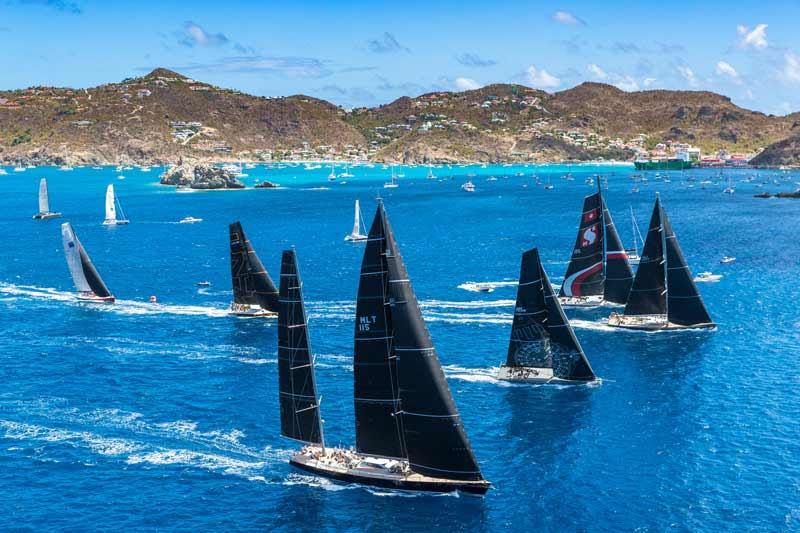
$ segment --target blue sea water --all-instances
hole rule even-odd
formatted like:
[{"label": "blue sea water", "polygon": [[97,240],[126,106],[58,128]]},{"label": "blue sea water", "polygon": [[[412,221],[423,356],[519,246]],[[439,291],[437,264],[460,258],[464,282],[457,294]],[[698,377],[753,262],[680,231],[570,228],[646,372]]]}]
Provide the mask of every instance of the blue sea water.
[{"label": "blue sea water", "polygon": [[[356,166],[346,184],[326,181],[329,169],[252,168],[246,183],[265,178],[283,184],[281,189],[182,193],[157,184],[159,172],[124,171],[124,182],[113,169],[38,169],[0,175],[0,494],[0,529],[350,530],[543,531],[664,531],[800,531],[800,290],[800,201],[754,199],[759,190],[793,190],[800,174],[748,170],[730,171],[651,172],[632,194],[631,167],[547,166],[436,168],[437,180],[425,180],[426,168],[405,168],[398,189],[382,189],[389,170]],[[230,296],[227,224],[238,219],[276,280],[281,249],[295,245],[305,286],[327,442],[346,446],[354,442],[351,359],[355,296],[363,247],[342,242],[352,225],[353,201],[359,198],[368,224],[379,193],[383,198],[435,344],[481,467],[494,486],[485,497],[416,495],[341,485],[292,470],[287,463],[296,445],[279,437],[275,322],[237,319],[225,315]],[[610,329],[603,322],[611,308],[567,311],[590,361],[604,381],[600,386],[520,386],[495,381],[493,371],[505,359],[521,251],[537,245],[553,282],[561,282],[574,239],[583,196],[594,191],[583,179],[598,172],[608,177],[606,197],[625,243],[632,244],[629,205],[645,227],[658,190],[692,269],[723,274],[721,282],[699,285],[718,330],[650,334]],[[118,302],[114,306],[76,303],[61,247],[59,222],[69,219]],[[104,189],[114,182],[130,226],[102,227]],[[63,220],[34,221],[38,178],[48,177],[52,209],[64,212]],[[458,286],[468,282],[498,282],[493,293],[470,292]],[[459,189],[470,174],[478,192],[466,194]],[[738,186],[735,195],[721,194],[729,175]],[[190,214],[204,221],[193,225],[176,223]],[[536,185],[533,175],[556,186],[551,191]],[[719,265],[722,255],[737,256],[735,264]]]}]

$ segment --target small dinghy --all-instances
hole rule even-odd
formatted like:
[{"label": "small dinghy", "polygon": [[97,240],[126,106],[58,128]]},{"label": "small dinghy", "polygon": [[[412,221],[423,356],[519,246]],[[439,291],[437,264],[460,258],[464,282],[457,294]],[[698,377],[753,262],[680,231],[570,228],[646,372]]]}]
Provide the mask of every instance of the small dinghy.
[{"label": "small dinghy", "polygon": [[63,244],[66,258],[72,279],[78,293],[78,300],[107,303],[114,303],[115,299],[103,281],[76,235],[70,223],[66,222],[61,227]]},{"label": "small dinghy", "polygon": [[694,277],[694,282],[718,282],[722,277],[722,275],[714,274],[710,272],[706,271],[707,272],[701,272]]},{"label": "small dinghy", "polygon": [[355,200],[354,216],[354,220],[353,227],[351,233],[344,238],[345,241],[354,242],[362,242],[366,241],[368,237],[360,231],[362,231],[361,214],[359,200]]},{"label": "small dinghy", "polygon": [[212,285],[210,281],[200,281],[196,283],[196,286],[201,287],[209,287]]},{"label": "small dinghy", "polygon": [[730,264],[735,262],[737,258],[730,256],[723,256],[721,260],[720,261],[721,264]]},{"label": "small dinghy", "polygon": [[619,305],[625,304],[633,281],[633,272],[628,261],[628,256],[623,247],[612,217],[603,197],[599,179],[597,183],[598,191],[590,196],[585,197],[578,232],[572,254],[559,295],[561,305],[569,307],[591,307],[600,305],[606,302]]},{"label": "small dinghy", "polygon": [[538,251],[535,247],[522,255],[521,269],[511,335],[506,363],[500,367],[497,379],[535,383],[586,383],[597,379],[552,288],[548,277],[542,266]]},{"label": "small dinghy", "polygon": [[243,231],[241,224],[238,221],[229,225],[232,282],[234,299],[230,307],[230,313],[235,316],[242,317],[275,317],[278,310],[278,291],[269,275]]},{"label": "small dinghy", "polygon": [[613,313],[608,320],[608,326],[648,331],[699,328],[712,328],[716,326],[710,317],[694,281],[668,217],[657,195],[639,266],[623,314]]},{"label": "small dinghy", "polygon": [[370,232],[362,264],[356,311],[354,359],[354,380],[356,449],[329,448],[325,445],[314,373],[314,361],[308,340],[307,323],[295,254],[291,249],[283,253],[278,328],[278,363],[282,435],[307,444],[289,460],[298,469],[338,481],[399,490],[444,493],[457,491],[477,495],[485,494],[491,485],[482,476],[422,316],[383,206],[379,204]]},{"label": "small dinghy", "polygon": [[49,206],[49,202],[47,182],[45,178],[41,178],[39,186],[39,193],[38,198],[39,208],[39,212],[34,215],[32,219],[43,220],[61,217],[61,213],[57,212],[51,212]]},{"label": "small dinghy", "polygon": [[178,222],[181,224],[190,224],[199,223],[203,221],[203,219],[201,218],[197,218],[190,216],[186,216],[188,217],[185,217]]},{"label": "small dinghy", "polygon": [[[129,220],[126,218],[121,206],[116,197],[113,184],[109,184],[106,191],[105,210],[105,218],[102,225],[125,225],[129,224]],[[120,216],[118,219],[117,212],[119,210]]]},{"label": "small dinghy", "polygon": [[466,192],[472,193],[475,192],[476,188],[472,181],[470,180],[461,185],[461,189]]}]

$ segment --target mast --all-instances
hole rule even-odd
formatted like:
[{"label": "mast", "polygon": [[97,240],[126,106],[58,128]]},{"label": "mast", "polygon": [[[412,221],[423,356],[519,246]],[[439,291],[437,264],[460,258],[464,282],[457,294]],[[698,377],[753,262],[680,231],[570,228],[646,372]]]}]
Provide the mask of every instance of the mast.
[{"label": "mast", "polygon": [[483,480],[482,476],[429,334],[383,207],[380,203],[379,210],[385,222],[389,304],[393,329],[393,352],[396,356],[399,375],[401,410],[404,441],[409,464],[412,471],[428,476],[462,480]]},{"label": "mast", "polygon": [[78,292],[86,293],[91,292],[101,298],[108,298],[112,296],[109,290],[103,281],[76,235],[70,223],[65,223],[61,225],[62,233],[62,240],[68,265],[75,287]]},{"label": "mast", "polygon": [[109,184],[107,187],[105,202],[105,219],[107,222],[116,221],[116,213],[115,196],[113,184]]},{"label": "mast", "polygon": [[710,316],[694,281],[689,268],[672,227],[667,213],[663,211],[663,220],[665,232],[667,265],[668,265],[666,277],[669,289],[667,295],[667,316],[670,323],[686,326],[713,326],[714,324]]},{"label": "mast", "polygon": [[662,229],[660,199],[657,195],[641,257],[626,304],[624,312],[625,315],[666,315],[666,297],[664,249],[664,243],[661,233]]},{"label": "mast", "polygon": [[559,293],[560,297],[579,297],[597,295],[602,295],[604,291],[604,252],[601,198],[599,192],[585,197],[578,231],[572,255]]},{"label": "mast", "polygon": [[273,312],[278,312],[278,291],[269,275],[243,231],[241,224],[238,221],[229,225],[232,282],[234,295],[234,302],[238,304],[257,305],[266,310]]},{"label": "mast", "polygon": [[41,178],[39,186],[39,194],[38,198],[39,208],[39,213],[49,213],[49,202],[48,193],[47,182],[45,178]]},{"label": "mast", "polygon": [[388,289],[389,282],[386,249],[387,221],[382,205],[379,205],[370,228],[361,267],[356,307],[356,319],[354,331],[354,404],[356,429],[356,448],[360,453],[405,459],[406,454],[403,436],[403,418],[396,415],[400,410],[400,388],[398,378],[397,358],[393,348],[393,322]]},{"label": "mast", "polygon": [[669,274],[668,276],[669,266],[666,242],[666,233],[664,225],[664,213],[661,205],[659,192],[656,192],[656,202],[658,207],[659,217],[659,230],[661,238],[663,260],[664,266],[664,291],[667,296],[664,301],[665,305],[665,313],[667,316],[667,322],[669,315]]},{"label": "mast", "polygon": [[638,236],[640,233],[636,221],[634,213],[632,206],[629,206],[631,215],[632,227],[633,237],[634,251],[637,256],[639,255],[638,246]]},{"label": "mast", "polygon": [[324,438],[320,412],[320,404],[315,383],[314,361],[308,334],[307,321],[302,291],[302,284],[294,250],[286,250],[282,254],[278,316],[278,361],[281,434],[289,438],[312,444],[319,444],[324,448]]}]

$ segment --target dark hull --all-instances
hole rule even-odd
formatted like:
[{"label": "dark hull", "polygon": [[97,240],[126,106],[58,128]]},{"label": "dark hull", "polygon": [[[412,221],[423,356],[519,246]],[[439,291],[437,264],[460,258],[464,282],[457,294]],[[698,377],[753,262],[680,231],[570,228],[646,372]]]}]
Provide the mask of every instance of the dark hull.
[{"label": "dark hull", "polygon": [[354,483],[386,489],[436,493],[449,493],[457,491],[470,494],[483,495],[487,492],[490,486],[489,482],[485,481],[436,480],[419,476],[421,480],[415,480],[399,476],[391,476],[373,475],[323,468],[318,467],[292,458],[289,464],[301,470],[341,482]]},{"label": "dark hull", "polygon": [[718,326],[714,323],[710,323],[691,325],[680,325],[672,323],[666,324],[615,324],[609,323],[607,326],[640,331],[673,331],[680,330],[703,329],[712,329]]}]

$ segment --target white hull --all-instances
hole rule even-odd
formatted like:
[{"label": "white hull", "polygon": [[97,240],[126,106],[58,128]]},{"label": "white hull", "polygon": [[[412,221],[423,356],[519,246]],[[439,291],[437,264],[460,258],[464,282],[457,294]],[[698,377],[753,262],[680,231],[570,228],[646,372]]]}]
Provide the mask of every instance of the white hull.
[{"label": "white hull", "polygon": [[704,324],[682,325],[669,322],[666,315],[625,315],[616,313],[612,313],[608,320],[608,326],[628,329],[648,331],[712,328],[716,326],[712,323]]},{"label": "white hull", "polygon": [[582,384],[587,382],[582,380],[570,380],[557,377],[553,375],[553,368],[523,367],[512,367],[504,365],[499,368],[497,379],[499,380],[516,382],[533,383],[574,384],[578,383]]},{"label": "white hull", "polygon": [[129,224],[129,220],[104,220],[102,225],[125,225]]},{"label": "white hull", "polygon": [[345,241],[354,242],[362,242],[368,240],[368,236],[359,234],[349,234],[351,235],[347,235],[344,239]]},{"label": "white hull", "polygon": [[229,314],[233,316],[248,318],[263,317],[277,317],[277,313],[266,310],[260,307],[247,304],[243,304],[231,303]]},{"label": "white hull", "polygon": [[82,301],[100,303],[115,303],[115,296],[103,297],[99,297],[92,293],[78,293],[77,298],[78,300]]},{"label": "white hull", "polygon": [[598,295],[599,296],[573,297],[563,297],[559,296],[558,299],[560,303],[563,307],[594,307],[602,305],[604,301],[602,296]]},{"label": "white hull", "polygon": [[45,213],[38,213],[32,217],[33,219],[42,220],[57,218],[61,217],[62,215],[61,213],[55,212],[49,212]]}]

